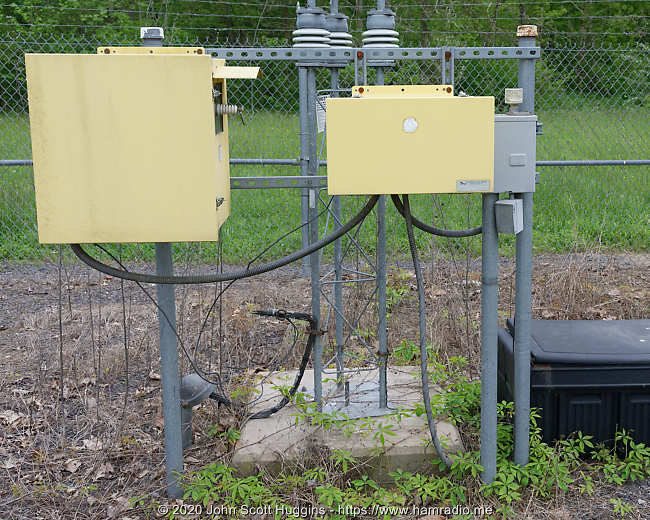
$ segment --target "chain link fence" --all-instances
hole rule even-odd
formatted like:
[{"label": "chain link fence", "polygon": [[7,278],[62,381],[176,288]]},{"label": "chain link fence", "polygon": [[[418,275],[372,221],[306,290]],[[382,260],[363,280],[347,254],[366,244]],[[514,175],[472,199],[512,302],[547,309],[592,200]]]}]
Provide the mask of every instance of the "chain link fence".
[{"label": "chain link fence", "polygon": [[[644,44],[614,48],[583,48],[570,43],[544,48],[537,66],[536,107],[545,134],[538,137],[538,160],[625,159],[649,159],[650,132],[650,48]],[[646,251],[650,242],[650,187],[648,166],[608,167],[540,167],[541,181],[536,194],[534,244],[538,251],[562,252],[597,248]],[[229,81],[228,101],[245,106],[244,124],[237,118],[230,118],[231,158],[254,158],[295,159],[299,157],[298,89],[297,68],[293,62],[271,61],[261,62],[263,78],[253,81]],[[0,35],[0,160],[31,159],[24,61],[24,52],[94,53],[99,45],[139,45],[139,41],[106,41],[47,35]],[[225,262],[240,263],[255,255],[273,237],[279,236],[300,224],[300,190],[281,190],[233,190],[233,213],[221,231]],[[32,166],[0,166],[0,262],[49,261],[58,256],[58,247],[38,244]],[[517,86],[517,60],[455,60],[454,67],[455,89],[471,95],[494,95],[498,111],[504,111],[503,88]],[[479,196],[421,196],[414,202],[423,216],[456,228],[477,223],[480,215]],[[399,61],[386,74],[386,84],[441,83],[441,74],[439,61]],[[295,166],[232,165],[231,176],[299,175]],[[176,255],[193,255],[202,263],[212,263],[217,257],[217,244],[178,244]],[[152,244],[127,244],[120,249],[126,260],[152,260]],[[300,233],[293,233],[268,253],[277,257],[300,246]],[[394,255],[408,252],[401,233],[389,233],[387,247]],[[355,82],[352,65],[340,73],[341,85],[348,88]],[[318,72],[318,89],[329,89],[329,71]],[[166,44],[216,46],[208,42],[166,40]],[[352,197],[343,207],[352,213],[362,202]],[[388,218],[389,230],[400,223],[390,208]],[[504,236],[503,245],[512,248],[513,240]],[[364,240],[373,242],[371,225]],[[217,46],[236,46],[239,42],[221,43]],[[369,70],[369,82],[374,81],[374,72]]]}]

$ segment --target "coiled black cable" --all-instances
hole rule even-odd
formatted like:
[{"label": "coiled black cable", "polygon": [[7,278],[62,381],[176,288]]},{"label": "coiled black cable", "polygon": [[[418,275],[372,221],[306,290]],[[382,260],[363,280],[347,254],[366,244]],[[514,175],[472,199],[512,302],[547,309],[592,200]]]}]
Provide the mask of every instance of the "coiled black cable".
[{"label": "coiled black cable", "polygon": [[414,266],[418,292],[419,310],[420,361],[423,397],[430,434],[435,447],[442,461],[448,467],[452,466],[442,447],[437,433],[432,411],[430,397],[428,382],[428,358],[426,348],[426,315],[425,296],[420,263],[418,257],[413,229],[413,223],[408,196],[403,194],[403,215],[405,219],[407,232],[412,259]]},{"label": "coiled black cable", "polygon": [[[460,238],[474,236],[482,233],[482,226],[461,230],[448,230],[429,225],[419,220],[411,215],[412,224],[419,229],[434,235],[451,238]],[[391,198],[398,212],[405,218],[405,207],[397,194],[392,194]]]},{"label": "coiled black cable", "polygon": [[375,206],[379,197],[376,195],[369,198],[362,210],[343,226],[304,249],[297,251],[279,259],[256,266],[227,273],[220,273],[200,275],[174,276],[163,276],[151,274],[132,272],[110,266],[101,262],[87,253],[80,244],[70,244],[71,249],[79,259],[91,267],[108,275],[123,279],[144,283],[169,284],[196,284],[235,280],[255,276],[279,268],[313,253],[338,239],[351,230],[365,218]]}]

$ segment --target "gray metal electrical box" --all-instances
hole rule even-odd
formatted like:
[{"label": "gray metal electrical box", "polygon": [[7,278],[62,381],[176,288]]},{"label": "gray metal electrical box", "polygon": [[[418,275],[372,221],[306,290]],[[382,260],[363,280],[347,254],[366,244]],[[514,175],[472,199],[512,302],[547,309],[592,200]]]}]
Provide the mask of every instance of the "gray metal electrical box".
[{"label": "gray metal electrical box", "polygon": [[501,114],[495,116],[494,190],[497,193],[509,191],[518,193],[535,191],[536,145],[536,125],[537,115]]},{"label": "gray metal electrical box", "polygon": [[505,199],[499,200],[495,203],[495,213],[497,230],[499,233],[516,234],[523,230],[523,203],[522,199]]}]

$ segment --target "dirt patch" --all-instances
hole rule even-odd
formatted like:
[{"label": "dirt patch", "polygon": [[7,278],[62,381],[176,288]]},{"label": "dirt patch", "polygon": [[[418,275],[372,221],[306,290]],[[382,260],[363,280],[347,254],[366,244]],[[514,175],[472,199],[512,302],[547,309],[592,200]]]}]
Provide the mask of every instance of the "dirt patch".
[{"label": "dirt patch", "polygon": [[[9,518],[147,518],[151,513],[129,500],[142,496],[164,500],[164,453],[160,393],[157,310],[146,295],[134,284],[107,277],[74,264],[61,271],[61,292],[57,265],[19,267],[4,267],[0,275],[0,515]],[[219,305],[210,307],[221,286],[177,287],[178,331],[187,354],[178,356],[182,374],[191,372],[193,362],[218,381],[228,395],[259,371],[296,367],[306,340],[301,327],[294,347],[294,329],[286,323],[255,317],[248,311],[258,308],[282,308],[293,311],[310,311],[310,285],[297,268],[286,269],[236,283],[226,292]],[[536,256],[533,277],[533,317],[549,319],[633,319],[650,317],[650,255],[591,255]],[[461,354],[469,359],[469,376],[479,376],[480,265],[476,260],[435,258],[427,262],[426,279],[429,341],[442,360]],[[388,337],[392,363],[410,355],[404,341],[417,342],[417,299],[412,268],[407,264],[391,266],[388,275]],[[648,486],[636,484],[619,488],[602,488],[595,497],[583,497],[573,491],[535,510],[522,511],[522,518],[612,518],[609,497],[620,496],[650,517]],[[194,413],[195,444],[186,454],[186,472],[229,456],[229,449],[219,434],[239,422],[239,416],[207,402]],[[374,282],[354,283],[352,275],[344,288],[345,311],[360,332],[347,341],[351,367],[372,361],[376,347],[375,303],[366,304],[374,289]],[[506,258],[500,265],[500,320],[512,315],[514,308],[514,262]],[[335,351],[334,316],[323,303],[323,327],[331,331],[325,338],[325,357],[329,360]],[[212,268],[180,265],[177,272]],[[144,286],[155,299],[155,286]]]}]

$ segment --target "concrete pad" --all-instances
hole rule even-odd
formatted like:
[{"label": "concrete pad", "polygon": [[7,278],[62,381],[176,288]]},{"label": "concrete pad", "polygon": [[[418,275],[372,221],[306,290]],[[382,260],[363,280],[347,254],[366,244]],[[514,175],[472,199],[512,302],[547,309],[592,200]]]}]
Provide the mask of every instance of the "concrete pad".
[{"label": "concrete pad", "polygon": [[[389,406],[388,415],[378,415],[378,407],[368,405],[368,388],[379,379],[376,369],[349,375],[350,387],[349,406],[345,408],[345,397],[338,391],[334,382],[325,380],[323,384],[325,410],[343,409],[355,413],[364,408],[374,417],[357,419],[348,423],[348,433],[333,425],[328,429],[310,424],[303,418],[299,418],[300,412],[294,404],[290,403],[269,418],[249,421],[244,427],[231,463],[243,475],[255,474],[262,469],[268,473],[277,473],[287,467],[294,467],[327,456],[334,449],[347,450],[360,461],[366,462],[363,472],[380,483],[393,482],[388,473],[399,469],[410,472],[432,472],[436,469],[429,463],[438,457],[431,441],[425,414],[419,417],[414,414],[398,419],[395,410],[411,409],[423,402],[419,367],[391,367],[387,373]],[[296,371],[275,374],[265,382],[260,400],[252,406],[252,413],[271,407],[281,399],[280,393],[274,386],[292,386]],[[449,454],[464,449],[457,428],[446,421],[438,421],[436,425],[439,437]],[[307,393],[313,384],[313,370],[305,371],[300,390]],[[380,425],[391,430],[395,435],[384,434],[383,450],[379,436]],[[439,387],[431,385],[431,396],[440,391]]]}]

